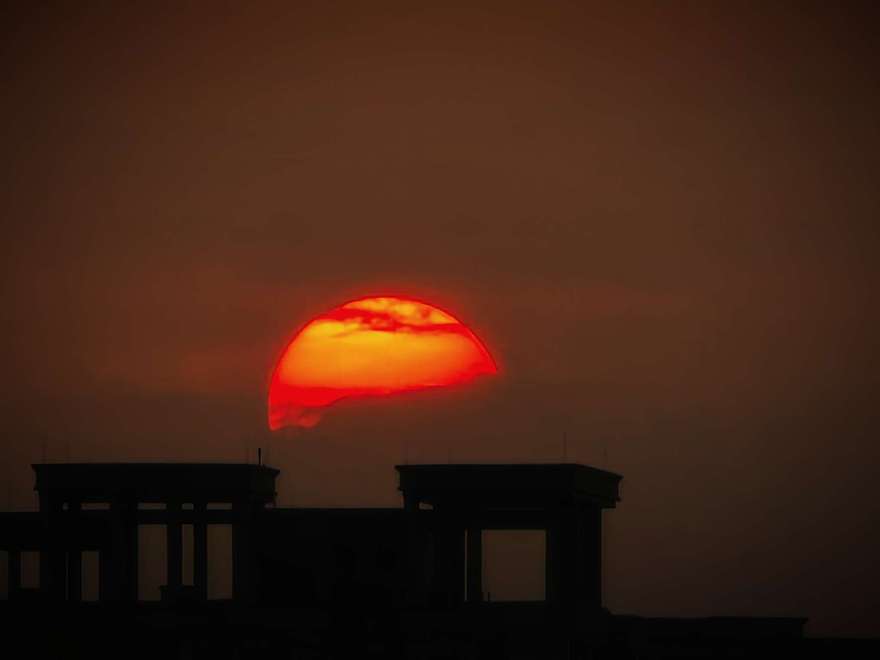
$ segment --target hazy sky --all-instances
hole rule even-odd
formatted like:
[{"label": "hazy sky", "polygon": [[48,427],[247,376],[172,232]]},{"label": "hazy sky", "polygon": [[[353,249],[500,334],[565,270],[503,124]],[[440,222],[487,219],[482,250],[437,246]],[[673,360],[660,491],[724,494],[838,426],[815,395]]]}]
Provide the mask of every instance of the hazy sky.
[{"label": "hazy sky", "polygon": [[[810,616],[812,634],[880,634],[878,437],[877,278],[880,84],[870,3],[507,3],[496,4],[270,3],[5,3],[0,13],[2,276],[2,410],[7,428],[0,449],[0,505],[33,507],[31,461],[61,460],[252,460],[258,445],[283,472],[280,501],[299,504],[396,505],[394,464],[402,461],[563,460],[592,463],[624,474],[623,502],[610,516],[606,602],[616,612],[676,615],[737,614]],[[487,343],[503,373],[471,389],[355,405],[331,414],[315,429],[267,438],[264,394],[271,367],[291,335],[311,317],[353,297],[375,293],[411,294],[453,311]]]}]

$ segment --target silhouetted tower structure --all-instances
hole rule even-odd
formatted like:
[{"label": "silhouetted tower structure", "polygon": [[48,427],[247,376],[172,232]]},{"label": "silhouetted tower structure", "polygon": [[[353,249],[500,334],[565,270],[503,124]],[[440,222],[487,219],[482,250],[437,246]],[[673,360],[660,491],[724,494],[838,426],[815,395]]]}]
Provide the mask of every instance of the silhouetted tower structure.
[{"label": "silhouetted tower structure", "polygon": [[434,551],[433,590],[448,607],[464,602],[480,602],[483,598],[482,530],[544,530],[546,534],[545,570],[545,592],[548,605],[555,608],[597,610],[602,607],[602,510],[614,507],[619,499],[618,488],[621,476],[604,470],[575,464],[461,465],[397,465],[405,509],[416,515],[423,503],[433,508]]},{"label": "silhouetted tower structure", "polygon": [[[295,657],[364,657],[377,651],[382,657],[435,658],[438,650],[451,657],[737,657],[802,655],[803,618],[712,617],[705,619],[648,618],[610,614],[602,606],[602,514],[617,503],[621,476],[597,468],[572,464],[468,465],[397,465],[404,507],[381,509],[325,509],[266,507],[274,500],[277,469],[251,464],[120,464],[35,464],[39,512],[0,512],[0,549],[7,552],[10,604],[0,604],[10,631],[22,631],[25,645],[36,641],[25,633],[36,619],[59,635],[53,658],[73,639],[100,657],[115,658],[133,639],[152,658],[177,647],[181,655],[196,648],[213,657],[266,648],[267,657],[287,648]],[[483,603],[483,530],[534,530],[545,532],[545,603]],[[167,582],[162,589],[164,604],[138,604],[138,527],[159,524],[166,528]],[[207,526],[215,523],[232,527],[232,601],[207,604],[208,562]],[[53,600],[82,601],[82,552],[98,551],[100,598],[111,606],[54,606]],[[193,586],[183,585],[182,526],[193,526]],[[22,552],[40,554],[39,592],[34,588],[30,571],[22,571]]]}]

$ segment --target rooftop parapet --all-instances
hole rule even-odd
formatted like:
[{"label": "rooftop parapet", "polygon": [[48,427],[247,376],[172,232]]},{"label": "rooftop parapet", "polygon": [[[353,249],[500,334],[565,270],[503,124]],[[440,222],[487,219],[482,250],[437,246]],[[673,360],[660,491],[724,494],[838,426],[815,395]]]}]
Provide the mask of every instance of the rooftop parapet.
[{"label": "rooftop parapet", "polygon": [[423,502],[433,506],[456,505],[483,508],[544,508],[567,504],[589,504],[603,508],[613,508],[619,500],[620,475],[593,467],[576,464],[436,464],[432,465],[398,465],[399,489],[411,507]]},{"label": "rooftop parapet", "polygon": [[188,463],[82,463],[78,464],[32,464],[36,476],[35,489],[60,501],[105,502],[119,495],[142,502],[191,501],[230,502],[242,499],[265,503],[273,500],[275,494],[275,480],[280,471],[266,466],[248,464]]}]

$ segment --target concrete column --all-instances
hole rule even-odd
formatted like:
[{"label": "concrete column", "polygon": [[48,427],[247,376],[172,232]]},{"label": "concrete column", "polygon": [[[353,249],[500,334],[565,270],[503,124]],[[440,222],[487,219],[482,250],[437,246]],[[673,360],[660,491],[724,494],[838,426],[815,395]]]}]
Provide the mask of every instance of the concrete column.
[{"label": "concrete column", "polygon": [[118,497],[111,504],[111,543],[112,547],[110,579],[108,586],[108,595],[111,600],[130,602],[136,602],[138,597],[138,550],[137,503],[132,498]]},{"label": "concrete column", "polygon": [[481,602],[483,600],[482,547],[482,530],[477,524],[471,524],[467,530],[467,554],[466,558],[467,574],[467,601],[471,603]]},{"label": "concrete column", "polygon": [[546,603],[551,604],[555,603],[558,597],[556,587],[556,576],[557,568],[555,563],[556,549],[558,542],[557,530],[553,520],[549,519],[545,529],[545,599]]},{"label": "concrete column", "polygon": [[20,595],[21,585],[21,551],[18,549],[10,549],[7,556],[8,576],[8,599],[13,600]]},{"label": "concrete column", "polygon": [[446,511],[439,514],[437,518],[435,551],[434,592],[439,596],[440,604],[446,607],[456,607],[464,603],[465,579],[465,550],[464,525],[458,516],[451,512]]},{"label": "concrete column", "polygon": [[104,602],[110,601],[115,598],[113,572],[113,564],[111,541],[110,543],[106,539],[99,550],[99,601]]},{"label": "concrete column", "polygon": [[233,599],[243,603],[249,603],[253,601],[256,589],[254,582],[251,561],[251,549],[252,517],[251,504],[248,499],[242,498],[233,502],[233,525],[232,529],[233,561]]},{"label": "concrete column", "polygon": [[200,600],[207,600],[208,576],[208,550],[206,508],[206,502],[194,502],[193,546],[194,568],[193,566],[194,585]]},{"label": "concrete column", "polygon": [[417,509],[409,509],[404,517],[405,530],[400,555],[403,559],[403,565],[395,578],[396,583],[395,587],[396,597],[408,606],[423,606],[427,604],[427,598],[429,594],[433,567],[428,559],[431,550],[429,542],[430,537],[425,528],[425,521],[433,512],[420,513]]},{"label": "concrete column", "polygon": [[82,601],[82,557],[81,540],[78,535],[80,531],[80,517],[81,503],[77,501],[68,502],[67,525],[69,544],[67,556],[67,599],[74,602]]},{"label": "concrete column", "polygon": [[66,592],[66,562],[62,524],[60,517],[62,510],[62,503],[49,495],[48,491],[41,491],[40,496],[40,511],[42,519],[44,536],[43,546],[40,550],[40,591],[47,597],[53,600],[63,600]]},{"label": "concrete column", "polygon": [[48,596],[50,590],[51,576],[51,563],[50,558],[52,551],[52,541],[51,536],[52,528],[52,524],[50,512],[52,504],[47,491],[39,491],[39,509],[43,534],[42,544],[39,554],[39,590],[43,596]]},{"label": "concrete column", "polygon": [[581,514],[581,534],[582,542],[579,555],[583,577],[581,581],[585,604],[590,607],[598,608],[602,607],[602,510],[598,507],[589,507]]},{"label": "concrete column", "polygon": [[181,503],[178,499],[166,502],[167,525],[166,530],[166,560],[167,564],[166,571],[166,595],[171,600],[176,600],[179,594],[182,582],[182,536],[181,513]]}]

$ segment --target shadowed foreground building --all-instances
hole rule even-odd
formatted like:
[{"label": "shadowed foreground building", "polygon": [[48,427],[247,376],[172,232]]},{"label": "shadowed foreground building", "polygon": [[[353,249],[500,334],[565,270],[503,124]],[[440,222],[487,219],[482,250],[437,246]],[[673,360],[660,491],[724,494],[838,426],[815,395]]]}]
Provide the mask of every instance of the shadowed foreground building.
[{"label": "shadowed foreground building", "polygon": [[[135,657],[432,658],[620,658],[749,656],[759,652],[806,651],[802,619],[758,618],[658,619],[613,615],[602,607],[602,511],[617,505],[620,475],[582,465],[398,465],[402,509],[316,509],[275,507],[276,469],[250,464],[131,464],[35,464],[39,513],[0,513],[0,548],[8,554],[8,596],[3,617],[14,637],[39,621],[41,636],[28,638],[34,649],[77,657]],[[483,572],[483,532],[487,530],[537,530],[545,533],[545,601],[487,603]],[[158,602],[139,602],[139,529],[147,525],[164,527],[165,582]],[[208,600],[209,526],[222,524],[231,530],[232,598]],[[83,599],[84,552],[97,558],[97,598]],[[22,553],[39,556],[38,586],[22,585]]]}]

